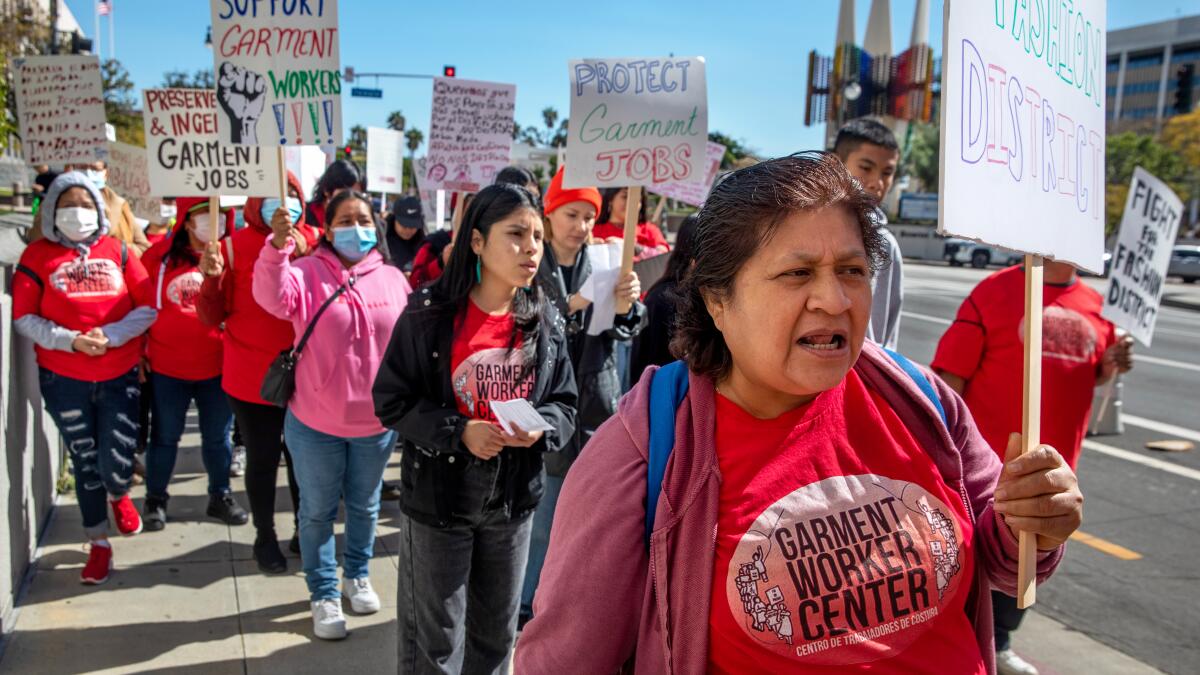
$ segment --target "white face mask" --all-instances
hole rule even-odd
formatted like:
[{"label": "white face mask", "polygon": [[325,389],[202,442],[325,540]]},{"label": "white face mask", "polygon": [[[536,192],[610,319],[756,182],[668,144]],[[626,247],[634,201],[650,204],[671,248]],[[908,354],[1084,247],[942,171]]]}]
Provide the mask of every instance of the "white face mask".
[{"label": "white face mask", "polygon": [[86,240],[99,229],[98,214],[97,210],[78,207],[56,208],[55,215],[55,225],[58,231],[70,241],[79,242]]},{"label": "white face mask", "polygon": [[[206,244],[211,242],[211,221],[208,213],[200,213],[191,215],[191,221],[193,224],[192,232],[200,242]],[[217,224],[217,240],[225,235],[225,221],[222,217]]]},{"label": "white face mask", "polygon": [[177,216],[177,207],[172,204],[160,204],[160,219],[162,224],[168,224]]}]

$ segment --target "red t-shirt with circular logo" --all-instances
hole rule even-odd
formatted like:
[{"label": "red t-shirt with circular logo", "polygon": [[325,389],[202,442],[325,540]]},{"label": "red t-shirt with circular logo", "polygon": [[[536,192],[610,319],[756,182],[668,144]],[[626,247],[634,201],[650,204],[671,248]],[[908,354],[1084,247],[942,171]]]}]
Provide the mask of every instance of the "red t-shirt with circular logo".
[{"label": "red t-shirt with circular logo", "polygon": [[207,326],[200,321],[196,306],[203,278],[198,266],[198,255],[185,253],[187,259],[176,259],[166,265],[163,261],[173,242],[168,239],[150,248],[142,258],[150,276],[149,287],[153,294],[152,301],[158,312],[158,317],[148,332],[147,355],[152,372],[187,381],[200,381],[219,377],[222,373],[223,346],[221,328]]},{"label": "red t-shirt with circular logo", "polygon": [[534,378],[527,375],[520,334],[513,335],[515,321],[511,313],[500,315],[489,315],[477,307],[473,301],[468,301],[465,314],[457,330],[452,346],[451,363],[452,383],[459,412],[474,419],[497,422],[489,404],[492,400],[505,401],[528,397],[533,391]]},{"label": "red t-shirt with circular logo", "polygon": [[717,395],[717,457],[722,478],[710,614],[709,665],[712,673],[858,672],[985,673],[974,629],[964,610],[974,573],[973,529],[963,497],[945,483],[930,456],[919,446],[890,407],[851,371],[840,386],[817,397],[812,403],[771,420],[758,420],[724,397]]}]

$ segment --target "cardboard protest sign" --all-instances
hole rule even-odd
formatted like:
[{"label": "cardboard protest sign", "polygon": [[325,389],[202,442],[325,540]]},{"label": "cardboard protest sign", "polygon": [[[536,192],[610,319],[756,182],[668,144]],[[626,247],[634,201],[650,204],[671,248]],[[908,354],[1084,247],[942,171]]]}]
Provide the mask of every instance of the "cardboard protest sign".
[{"label": "cardboard protest sign", "polygon": [[434,78],[432,108],[427,158],[427,170],[422,185],[423,189],[474,192],[493,182],[495,174],[509,163],[514,119],[515,85],[447,78]]},{"label": "cardboard protest sign", "polygon": [[727,148],[722,144],[709,141],[706,145],[706,164],[707,170],[702,174],[703,179],[691,182],[666,183],[654,186],[652,190],[662,196],[676,200],[697,207],[702,206],[716,178]]},{"label": "cardboard protest sign", "polygon": [[942,151],[940,232],[1069,262],[1097,273],[1102,269],[1104,216],[1106,0],[1079,0],[1064,5],[1006,0],[988,3],[947,0],[944,37],[941,136]]},{"label": "cardboard protest sign", "polygon": [[286,168],[296,176],[302,187],[302,193],[307,200],[314,193],[316,185],[326,169],[333,160],[332,155],[325,152],[322,148],[313,146],[290,146],[284,151]]},{"label": "cardboard protest sign", "polygon": [[367,129],[367,189],[377,192],[394,194],[402,191],[403,159],[405,140],[402,132],[389,129],[372,127]]},{"label": "cardboard protest sign", "polygon": [[1102,314],[1147,347],[1151,344],[1164,283],[1183,211],[1183,202],[1167,185],[1140,167],[1134,171],[1117,242],[1113,252],[1111,274]]},{"label": "cardboard protest sign", "polygon": [[592,186],[606,187],[645,186],[651,188],[663,183],[693,182],[704,179],[709,166],[705,155],[708,129],[705,63],[703,57],[673,58],[621,58],[576,60],[569,63],[571,89],[570,130],[564,188]]},{"label": "cardboard protest sign", "polygon": [[109,153],[107,175],[107,185],[118,194],[127,200],[135,216],[144,220],[158,220],[160,213],[160,198],[154,195],[149,180],[146,149],[140,147],[112,141],[109,145]]},{"label": "cardboard protest sign", "polygon": [[271,149],[222,143],[218,131],[218,121],[222,115],[218,110],[218,94],[212,90],[196,89],[148,89],[143,92],[143,117],[151,193],[162,196],[201,196],[220,194],[266,197],[278,194],[278,153]]},{"label": "cardboard protest sign", "polygon": [[63,56],[33,56],[13,59],[17,110],[24,157],[29,164],[87,163],[108,158],[108,145],[105,128],[106,120],[98,58],[94,56],[67,55]]},{"label": "cardboard protest sign", "polygon": [[426,223],[434,223],[434,229],[441,229],[442,223],[437,214],[437,200],[435,191],[426,189],[423,178],[426,174],[427,162],[426,157],[414,159],[412,170],[414,180],[422,207],[423,216]]},{"label": "cardboard protest sign", "polygon": [[217,117],[221,142],[240,145],[340,145],[342,141],[341,78],[337,0],[266,1],[262,0],[212,0],[212,42],[218,102],[223,113]]}]

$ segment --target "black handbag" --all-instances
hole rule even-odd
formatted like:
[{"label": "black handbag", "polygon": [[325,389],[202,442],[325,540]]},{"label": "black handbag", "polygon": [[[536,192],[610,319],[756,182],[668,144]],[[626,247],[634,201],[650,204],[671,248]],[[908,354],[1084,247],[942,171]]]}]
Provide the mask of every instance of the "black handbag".
[{"label": "black handbag", "polygon": [[283,350],[271,364],[263,380],[260,390],[260,395],[265,401],[281,408],[286,408],[295,391],[295,369],[300,355],[311,335],[317,322],[325,311],[338,297],[355,284],[357,278],[352,276],[348,281],[337,289],[322,305],[309,322],[301,338],[295,347]]}]

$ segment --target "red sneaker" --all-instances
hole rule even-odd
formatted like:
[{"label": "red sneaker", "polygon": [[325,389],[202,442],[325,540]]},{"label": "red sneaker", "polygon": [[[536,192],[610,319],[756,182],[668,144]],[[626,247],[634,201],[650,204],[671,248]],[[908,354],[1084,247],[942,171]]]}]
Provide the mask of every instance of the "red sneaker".
[{"label": "red sneaker", "polygon": [[142,520],[128,494],[118,499],[110,502],[118,530],[124,536],[132,536],[141,532],[143,528]]},{"label": "red sneaker", "polygon": [[91,544],[88,560],[81,573],[81,582],[90,585],[98,585],[106,582],[112,567],[112,550],[110,546]]}]

